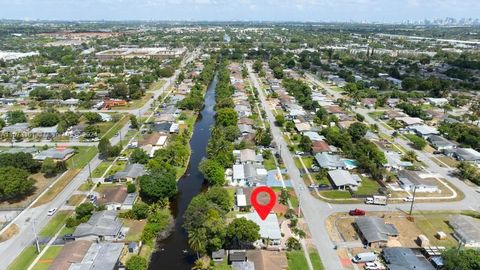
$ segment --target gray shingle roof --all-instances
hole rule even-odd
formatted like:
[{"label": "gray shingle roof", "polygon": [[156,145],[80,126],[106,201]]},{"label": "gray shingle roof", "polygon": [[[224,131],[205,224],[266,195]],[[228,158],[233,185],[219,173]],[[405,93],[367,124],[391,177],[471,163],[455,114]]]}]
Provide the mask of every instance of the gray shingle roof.
[{"label": "gray shingle roof", "polygon": [[392,224],[385,224],[384,219],[379,217],[358,217],[355,221],[356,225],[363,237],[368,243],[381,242],[387,242],[389,236],[396,236],[399,234],[397,228]]},{"label": "gray shingle roof", "polygon": [[411,249],[407,248],[399,247],[393,248],[387,248],[383,249],[383,256],[387,264],[388,270],[434,270],[435,268],[421,255],[417,256]]},{"label": "gray shingle roof", "polygon": [[135,164],[130,164],[126,166],[124,170],[115,174],[116,177],[119,178],[137,178],[145,174],[146,174],[146,172],[144,166],[141,164],[133,163]]},{"label": "gray shingle roof", "polygon": [[117,218],[115,211],[103,211],[94,213],[88,222],[80,224],[76,229],[73,234],[74,237],[77,238],[88,236],[109,236],[114,237],[118,236],[120,232],[122,227],[122,223]]},{"label": "gray shingle roof", "polygon": [[357,186],[359,185],[359,181],[361,181],[362,180],[357,177],[355,177],[348,172],[349,171],[338,169],[340,170],[333,170],[328,172],[329,177],[335,185],[335,186],[339,187],[344,186]]},{"label": "gray shingle roof", "polygon": [[474,243],[480,243],[480,222],[471,217],[462,215],[454,215],[449,218],[449,224],[454,228],[456,237],[465,244]]},{"label": "gray shingle roof", "polygon": [[320,167],[325,168],[333,167],[344,168],[345,166],[344,162],[341,160],[339,156],[335,155],[331,155],[327,153],[317,153],[315,156],[315,158]]},{"label": "gray shingle roof", "polygon": [[38,153],[34,158],[36,160],[45,160],[46,158],[50,158],[54,159],[61,160],[65,159],[68,155],[70,155],[74,153],[74,150],[72,149],[67,148],[63,149],[51,148]]},{"label": "gray shingle roof", "polygon": [[75,263],[70,266],[69,270],[111,270],[115,269],[117,263],[122,251],[124,244],[122,243],[110,243],[106,242],[104,243],[93,243],[87,252],[83,259],[81,263]]}]

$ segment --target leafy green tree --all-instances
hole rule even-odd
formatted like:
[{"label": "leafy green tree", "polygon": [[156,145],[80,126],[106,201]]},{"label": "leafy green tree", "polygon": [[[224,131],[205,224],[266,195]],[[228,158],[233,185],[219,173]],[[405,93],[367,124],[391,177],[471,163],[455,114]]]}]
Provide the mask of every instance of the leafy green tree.
[{"label": "leafy green tree", "polygon": [[210,202],[214,203],[216,205],[226,213],[230,211],[232,209],[233,205],[233,200],[226,189],[222,187],[211,187],[205,194],[206,199]]},{"label": "leafy green tree", "polygon": [[253,68],[256,73],[260,72],[261,71],[263,67],[262,66],[262,62],[260,60],[256,60],[253,65]]},{"label": "leafy green tree", "polygon": [[132,207],[132,213],[134,214],[135,218],[139,220],[147,218],[150,212],[149,207],[149,205],[143,202],[136,202]]},{"label": "leafy green tree", "polygon": [[250,244],[261,238],[259,232],[260,228],[255,222],[248,220],[244,218],[235,218],[231,223],[227,225],[226,232],[226,239],[229,246],[235,248],[241,247],[241,244],[245,243],[246,244]]},{"label": "leafy green tree", "polygon": [[57,166],[55,162],[52,158],[47,158],[42,162],[41,172],[45,174],[46,177],[50,177],[54,176],[57,172]]},{"label": "leafy green tree", "polygon": [[177,192],[177,185],[175,176],[170,175],[166,174],[150,174],[139,177],[140,189],[140,194],[144,199],[152,201],[159,201],[165,199],[169,199],[175,196]]},{"label": "leafy green tree", "polygon": [[277,114],[275,117],[275,125],[281,127],[284,125],[285,121],[285,116],[282,114]]},{"label": "leafy green tree", "polygon": [[145,258],[138,255],[133,255],[133,256],[129,258],[126,264],[126,269],[129,270],[147,270],[148,266],[147,260]]},{"label": "leafy green tree", "polygon": [[7,167],[9,166],[23,169],[31,173],[36,173],[41,168],[41,164],[35,160],[33,158],[32,154],[28,153],[20,152],[16,153],[4,153],[0,154],[0,167]]},{"label": "leafy green tree", "polygon": [[450,249],[442,253],[442,257],[444,262],[444,270],[467,270],[480,269],[480,250],[472,249],[463,249],[459,250],[455,249]]},{"label": "leafy green tree", "polygon": [[85,135],[83,136],[87,139],[91,139],[96,138],[99,136],[100,132],[100,128],[96,125],[88,125],[84,130]]},{"label": "leafy green tree", "polygon": [[223,166],[221,164],[214,160],[208,159],[203,159],[199,165],[199,169],[202,173],[209,184],[212,185],[222,186],[223,185],[225,181],[224,170]]},{"label": "leafy green tree", "polygon": [[225,127],[237,124],[238,118],[237,112],[233,109],[229,108],[223,108],[216,111],[216,124]]},{"label": "leafy green tree", "polygon": [[36,127],[51,127],[56,125],[60,122],[61,118],[61,116],[58,112],[52,111],[46,111],[48,112],[43,112],[36,114],[34,118],[32,119],[31,124]]},{"label": "leafy green tree", "polygon": [[299,145],[298,145],[301,150],[305,152],[310,152],[313,144],[311,140],[308,136],[302,136],[300,141]]},{"label": "leafy green tree", "polygon": [[427,145],[427,141],[421,137],[420,137],[416,135],[412,135],[408,137],[410,141],[411,141],[414,148],[420,150],[424,149]]},{"label": "leafy green tree", "polygon": [[112,146],[111,147],[110,141],[106,138],[102,138],[99,142],[98,147],[97,145],[99,152],[100,156],[104,157],[102,158],[107,158],[109,157],[109,153]]},{"label": "leafy green tree", "polygon": [[351,137],[353,142],[355,142],[364,137],[366,134],[368,130],[368,128],[365,124],[358,122],[351,124],[350,127],[348,129],[348,133],[349,133]]},{"label": "leafy green tree", "polygon": [[293,237],[291,237],[287,239],[287,248],[289,251],[294,250],[299,250],[301,249],[301,245],[299,241],[295,238]]},{"label": "leafy green tree", "polygon": [[9,166],[5,167],[0,167],[0,200],[20,199],[32,192],[34,188],[35,180],[29,178],[30,173],[23,169]]},{"label": "leafy green tree", "polygon": [[282,188],[284,189],[281,189],[280,197],[279,198],[279,202],[284,205],[287,205],[288,203],[289,197],[290,199],[290,195],[288,191],[289,190]]},{"label": "leafy green tree", "polygon": [[128,183],[127,186],[127,193],[132,193],[136,192],[136,185],[133,183]]},{"label": "leafy green tree", "polygon": [[89,219],[95,209],[95,206],[90,202],[86,202],[79,205],[75,208],[76,218],[78,220],[84,220]]},{"label": "leafy green tree", "polygon": [[102,118],[100,114],[95,112],[87,112],[83,114],[83,115],[89,124],[95,124],[101,122],[102,122]]},{"label": "leafy green tree", "polygon": [[135,129],[139,129],[139,124],[136,116],[134,115],[130,115],[130,124],[131,128]]},{"label": "leafy green tree", "polygon": [[144,150],[140,148],[137,148],[133,150],[129,158],[132,163],[148,164],[149,158],[148,154]]}]

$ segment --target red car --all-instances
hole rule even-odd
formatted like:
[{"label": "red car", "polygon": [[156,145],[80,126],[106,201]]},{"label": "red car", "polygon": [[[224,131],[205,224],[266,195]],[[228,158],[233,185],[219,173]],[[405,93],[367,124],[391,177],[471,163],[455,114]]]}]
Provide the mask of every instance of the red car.
[{"label": "red car", "polygon": [[354,216],[364,216],[366,212],[364,210],[356,208],[357,209],[351,210],[349,211],[349,215]]}]

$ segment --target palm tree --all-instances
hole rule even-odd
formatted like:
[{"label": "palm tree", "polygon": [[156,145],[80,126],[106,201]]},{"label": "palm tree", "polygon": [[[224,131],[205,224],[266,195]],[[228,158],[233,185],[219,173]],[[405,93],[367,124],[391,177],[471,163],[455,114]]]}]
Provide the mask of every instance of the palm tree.
[{"label": "palm tree", "polygon": [[206,237],[206,233],[205,229],[201,228],[199,229],[193,230],[188,233],[188,243],[193,250],[197,253],[197,259],[201,258],[200,257],[199,254],[205,251],[205,244],[207,240]]},{"label": "palm tree", "polygon": [[193,267],[192,266],[192,270],[211,270],[212,268],[204,259],[200,259],[200,258],[196,260]]},{"label": "palm tree", "polygon": [[407,151],[402,158],[407,161],[409,161],[413,163],[413,162],[417,161],[417,156],[415,152],[413,151]]}]

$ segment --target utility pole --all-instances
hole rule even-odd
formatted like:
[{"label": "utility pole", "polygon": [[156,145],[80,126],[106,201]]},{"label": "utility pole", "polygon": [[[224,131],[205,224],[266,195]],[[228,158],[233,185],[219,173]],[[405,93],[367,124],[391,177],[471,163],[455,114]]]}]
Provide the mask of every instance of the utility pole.
[{"label": "utility pole", "polygon": [[41,252],[40,249],[38,238],[38,237],[35,225],[35,220],[32,221],[33,232],[35,237],[35,242],[36,248],[38,255]]},{"label": "utility pole", "polygon": [[410,217],[412,215],[413,207],[415,199],[416,191],[416,186],[414,186],[413,196],[412,199],[409,213]]}]

